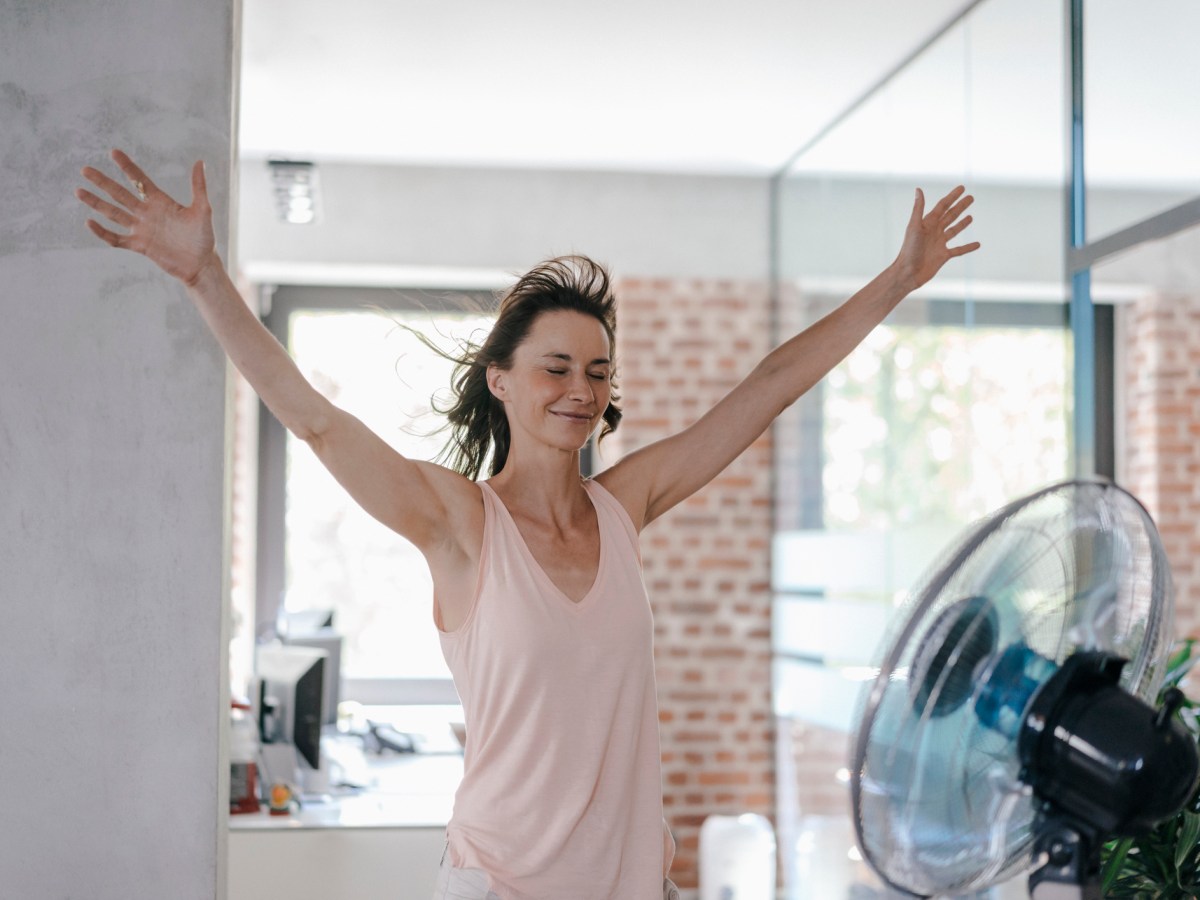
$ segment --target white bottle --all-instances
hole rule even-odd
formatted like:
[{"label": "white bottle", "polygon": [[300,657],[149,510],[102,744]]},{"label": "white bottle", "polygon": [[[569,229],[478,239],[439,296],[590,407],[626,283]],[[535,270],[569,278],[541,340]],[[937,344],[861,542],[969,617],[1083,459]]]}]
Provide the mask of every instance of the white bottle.
[{"label": "white bottle", "polygon": [[774,900],[776,881],[776,843],[773,829],[769,821],[761,815],[744,814],[736,816],[709,815],[701,825],[699,888],[700,900]]}]

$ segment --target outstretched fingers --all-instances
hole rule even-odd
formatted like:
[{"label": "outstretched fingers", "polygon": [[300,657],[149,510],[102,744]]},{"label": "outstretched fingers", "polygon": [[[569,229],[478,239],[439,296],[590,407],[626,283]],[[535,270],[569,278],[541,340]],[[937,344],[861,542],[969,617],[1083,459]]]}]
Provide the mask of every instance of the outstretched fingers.
[{"label": "outstretched fingers", "polygon": [[[960,184],[939,200],[926,217],[934,222],[944,222],[953,204],[957,207],[956,201],[965,193],[966,187]],[[965,197],[965,204],[960,207],[964,210],[973,198]]]},{"label": "outstretched fingers", "polygon": [[[974,218],[970,215],[963,215],[974,201],[974,196],[966,194],[953,203],[943,214],[942,222],[944,226],[944,239],[947,244],[971,224]],[[947,252],[950,258],[961,256],[979,249],[981,245],[978,241],[951,248],[947,246]],[[956,193],[961,195],[965,188],[960,186],[950,197]]]},{"label": "outstretched fingers", "polygon": [[202,269],[214,261],[215,250],[211,208],[208,204],[202,165],[193,166],[192,180],[195,196],[192,207],[183,207],[158,187],[123,151],[113,150],[112,156],[122,173],[131,181],[139,196],[135,197],[127,185],[117,183],[121,176],[112,177],[92,167],[85,167],[82,174],[97,190],[76,189],[78,200],[98,213],[97,218],[87,220],[87,226],[93,235],[112,247],[130,250],[144,255],[164,271],[187,284],[192,284]]},{"label": "outstretched fingers", "polygon": [[923,217],[924,194],[917,188],[912,218],[906,231],[897,260],[900,274],[905,278],[907,289],[912,290],[926,283],[937,274],[948,259],[969,253],[981,247],[977,241],[953,249],[948,244],[973,222],[972,217],[964,213],[973,202],[973,197],[967,194],[965,186],[959,185],[945,195]]},{"label": "outstretched fingers", "polygon": [[943,224],[948,226],[961,216],[971,205],[974,201],[973,195],[965,195],[944,213],[942,220]]},{"label": "outstretched fingers", "polygon": [[910,218],[909,227],[916,227],[920,225],[924,217],[924,195],[921,189],[917,188],[915,192],[914,204]]},{"label": "outstretched fingers", "polygon": [[130,209],[136,208],[139,202],[138,198],[123,186],[103,172],[86,165],[81,171],[83,177],[104,191],[115,201]]},{"label": "outstretched fingers", "polygon": [[192,202],[207,207],[209,204],[207,193],[205,168],[202,161],[198,161],[193,165],[192,174]]},{"label": "outstretched fingers", "polygon": [[88,219],[86,225],[93,234],[110,245],[117,248],[122,248],[127,245],[128,235],[122,235],[105,228],[94,220]]},{"label": "outstretched fingers", "polygon": [[78,199],[82,202],[122,227],[131,228],[136,220],[127,210],[106,201],[85,189],[79,188],[75,193]]},{"label": "outstretched fingers", "polygon": [[947,242],[951,240],[955,237],[973,222],[973,216],[968,215],[944,230],[944,235]]},{"label": "outstretched fingers", "polygon": [[139,186],[141,193],[148,195],[152,192],[159,190],[153,182],[132,160],[129,156],[119,149],[113,149],[110,155],[124,174],[130,179],[131,183]]}]

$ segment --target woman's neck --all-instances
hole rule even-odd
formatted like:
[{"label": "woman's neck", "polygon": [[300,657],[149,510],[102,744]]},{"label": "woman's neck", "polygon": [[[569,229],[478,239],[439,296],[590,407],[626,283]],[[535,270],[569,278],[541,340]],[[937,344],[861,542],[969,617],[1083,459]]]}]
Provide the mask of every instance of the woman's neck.
[{"label": "woman's neck", "polygon": [[582,490],[582,478],[579,471],[579,453],[561,453],[561,457],[530,461],[526,458],[510,456],[501,471],[487,481],[500,494],[507,504],[514,505],[523,510],[546,510],[553,518],[570,517],[578,510],[590,506]]}]

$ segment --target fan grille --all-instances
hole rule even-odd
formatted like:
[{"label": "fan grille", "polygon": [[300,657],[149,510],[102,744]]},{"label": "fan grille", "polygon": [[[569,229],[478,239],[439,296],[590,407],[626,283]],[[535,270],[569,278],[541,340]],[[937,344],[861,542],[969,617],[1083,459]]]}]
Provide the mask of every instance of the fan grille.
[{"label": "fan grille", "polygon": [[1165,557],[1153,524],[1143,507],[1130,494],[1105,481],[1073,481],[1055,485],[1010,504],[976,525],[929,570],[885,639],[878,677],[865,693],[851,766],[851,786],[858,840],[869,862],[892,886],[920,895],[969,892],[1000,882],[1028,866],[1033,808],[1030,794],[1020,780],[1015,738],[1026,701],[1046,675],[1077,650],[1104,650],[1127,658],[1121,685],[1142,699],[1152,699],[1170,641],[1170,583]]}]

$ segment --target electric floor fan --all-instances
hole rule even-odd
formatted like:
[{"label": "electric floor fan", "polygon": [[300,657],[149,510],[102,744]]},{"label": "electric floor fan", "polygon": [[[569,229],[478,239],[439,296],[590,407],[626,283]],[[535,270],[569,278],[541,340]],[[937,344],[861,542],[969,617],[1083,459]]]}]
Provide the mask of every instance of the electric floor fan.
[{"label": "electric floor fan", "polygon": [[1053,485],[1006,506],[969,530],[925,576],[883,644],[877,676],[864,693],[850,770],[854,824],[862,856],[892,889],[911,896],[959,895],[980,891],[1032,869],[1028,884],[1034,900],[1099,899],[1099,853],[1108,838],[1143,833],[1178,811],[1195,789],[1199,763],[1194,742],[1174,715],[1182,695],[1153,708],[1172,638],[1172,594],[1166,556],[1151,517],[1132,495],[1107,481],[1075,481]]}]

